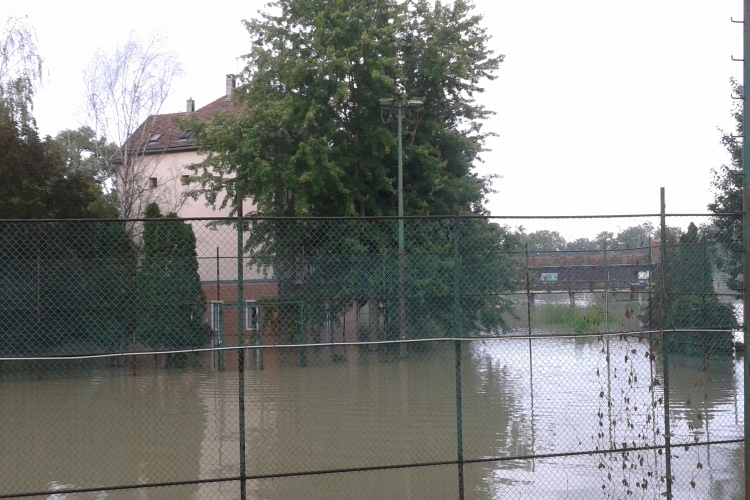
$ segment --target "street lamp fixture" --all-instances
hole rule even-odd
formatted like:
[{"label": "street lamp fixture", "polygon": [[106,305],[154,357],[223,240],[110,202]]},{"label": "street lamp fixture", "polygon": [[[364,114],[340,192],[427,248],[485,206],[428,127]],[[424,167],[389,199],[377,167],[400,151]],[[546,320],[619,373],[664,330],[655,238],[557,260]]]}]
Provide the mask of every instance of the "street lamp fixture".
[{"label": "street lamp fixture", "polygon": [[[404,269],[405,260],[404,241],[404,227],[403,180],[403,172],[402,119],[409,116],[423,106],[423,101],[415,99],[408,100],[406,106],[393,106],[394,98],[381,98],[379,101],[382,110],[388,109],[391,116],[397,117],[398,121],[398,214],[399,218],[398,222],[399,262],[399,327],[401,340],[406,340],[406,319],[405,296]],[[402,359],[405,358],[405,345],[403,342],[400,346],[400,355]]]}]

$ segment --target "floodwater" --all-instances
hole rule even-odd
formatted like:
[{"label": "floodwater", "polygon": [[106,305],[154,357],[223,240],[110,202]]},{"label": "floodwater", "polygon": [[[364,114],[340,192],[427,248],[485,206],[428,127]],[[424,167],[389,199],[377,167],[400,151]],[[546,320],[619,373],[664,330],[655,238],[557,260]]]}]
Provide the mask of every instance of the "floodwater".
[{"label": "floodwater", "polygon": [[[648,361],[648,340],[630,339],[533,339],[530,359],[528,339],[481,340],[462,343],[461,373],[463,457],[468,461],[506,457],[501,461],[481,461],[464,465],[464,486],[466,499],[545,498],[624,498],[630,490],[634,498],[662,498],[665,455],[653,449],[609,454],[586,454],[591,450],[663,444],[664,423],[661,364]],[[140,369],[134,377],[129,366],[109,367],[104,364],[52,365],[26,374],[7,363],[0,375],[0,496],[16,493],[225,478],[239,475],[238,372],[213,372],[196,364],[180,369]],[[457,457],[457,410],[454,343],[413,344],[402,360],[397,350],[356,346],[308,349],[306,367],[300,367],[298,349],[268,349],[263,356],[263,369],[257,356],[250,353],[245,378],[246,471],[249,476],[449,461]],[[741,365],[731,358],[709,360],[670,356],[671,431],[673,444],[729,440],[743,436]],[[248,499],[339,498],[458,499],[458,466],[448,465],[256,479],[247,481]],[[674,498],[742,498],[743,444],[732,443],[673,448]],[[50,499],[239,499],[239,484],[235,481],[179,486],[46,495]]]}]

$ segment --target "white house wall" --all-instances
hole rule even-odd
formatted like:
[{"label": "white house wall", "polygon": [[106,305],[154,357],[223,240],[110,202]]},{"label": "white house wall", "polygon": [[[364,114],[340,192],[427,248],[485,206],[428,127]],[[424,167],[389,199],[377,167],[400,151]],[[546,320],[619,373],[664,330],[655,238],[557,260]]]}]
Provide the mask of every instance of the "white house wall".
[{"label": "white house wall", "polygon": [[[230,208],[216,209],[207,203],[204,195],[199,195],[196,200],[185,195],[192,188],[199,187],[196,183],[186,185],[182,184],[182,175],[194,175],[187,167],[202,161],[203,156],[193,151],[173,152],[146,158],[152,163],[150,169],[157,180],[156,197],[163,213],[174,211],[182,219],[230,217]],[[211,225],[209,221],[190,221],[196,236],[196,250],[198,258],[201,281],[206,282],[229,282],[237,280],[237,241],[236,226]],[[266,281],[272,279],[270,275],[248,267],[249,260],[244,257],[244,281]],[[246,200],[244,205],[250,210],[254,207]],[[218,251],[218,270],[217,267],[217,249]],[[219,198],[216,203],[223,201]]]}]

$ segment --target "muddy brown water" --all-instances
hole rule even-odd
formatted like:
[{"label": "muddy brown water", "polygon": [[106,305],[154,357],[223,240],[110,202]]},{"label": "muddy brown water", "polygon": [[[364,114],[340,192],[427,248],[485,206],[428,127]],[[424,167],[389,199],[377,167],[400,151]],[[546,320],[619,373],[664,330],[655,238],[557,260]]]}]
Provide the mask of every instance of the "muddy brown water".
[{"label": "muddy brown water", "polygon": [[[105,490],[109,486],[214,479],[239,475],[238,372],[215,372],[193,363],[181,369],[142,369],[133,377],[129,366],[111,367],[105,363],[53,364],[38,372],[6,362],[0,375],[0,495],[72,488],[106,488],[93,494],[54,493],[43,499],[132,499],[240,498],[237,481],[125,490]],[[247,475],[265,475],[457,460],[457,435],[454,345],[445,343],[412,345],[405,360],[396,351],[358,346],[308,349],[308,367],[300,368],[298,349],[270,349],[263,355],[263,370],[256,355],[249,354],[245,383]],[[661,381],[659,359],[649,364],[647,341],[611,339],[609,371],[606,362],[606,342],[595,339],[534,339],[530,367],[529,340],[510,339],[463,342],[462,371],[462,414],[463,452],[466,460],[575,453],[605,448],[662,444],[664,424],[661,385],[650,391],[652,376]],[[464,466],[465,499],[536,498],[622,498],[630,491],[638,498],[662,498],[665,457],[656,450],[608,454],[591,454],[469,463]],[[670,365],[673,443],[687,443],[735,439],[743,436],[741,364],[731,359],[704,360],[673,356]],[[246,488],[251,499],[410,498],[415,499],[458,498],[457,465],[449,465],[249,480]],[[675,448],[672,462],[675,498],[742,498],[743,450],[741,443]]]}]

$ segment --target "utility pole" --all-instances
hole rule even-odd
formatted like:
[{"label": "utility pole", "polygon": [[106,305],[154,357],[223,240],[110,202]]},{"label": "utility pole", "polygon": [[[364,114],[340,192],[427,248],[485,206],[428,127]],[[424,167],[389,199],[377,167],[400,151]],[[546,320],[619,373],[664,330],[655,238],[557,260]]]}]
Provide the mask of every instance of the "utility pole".
[{"label": "utility pole", "polygon": [[[406,107],[402,106],[394,106],[393,98],[382,98],[380,101],[381,110],[388,110],[390,116],[396,115],[398,122],[398,240],[398,261],[399,273],[398,284],[399,306],[399,336],[402,341],[407,339],[406,324],[405,279],[405,254],[404,231],[403,170],[402,121],[405,116],[409,116],[423,105],[422,101],[418,100],[409,100]],[[399,348],[401,360],[406,358],[406,343],[401,343]]]},{"label": "utility pole", "polygon": [[[398,112],[398,214],[399,218],[398,223],[398,253],[399,281],[398,285],[399,291],[399,322],[400,340],[406,340],[406,317],[405,294],[405,279],[404,275],[405,259],[404,226],[403,180],[402,137],[402,122],[404,111],[402,108],[397,108]],[[400,343],[400,356],[403,360],[406,356],[406,344]]]}]

